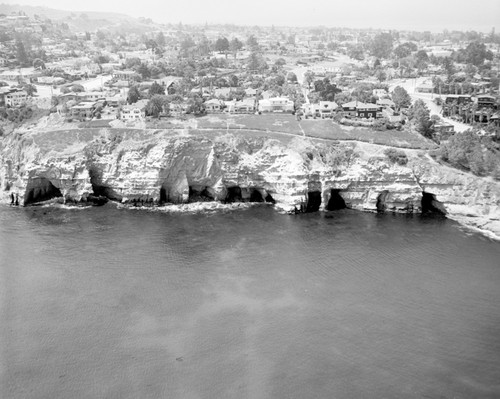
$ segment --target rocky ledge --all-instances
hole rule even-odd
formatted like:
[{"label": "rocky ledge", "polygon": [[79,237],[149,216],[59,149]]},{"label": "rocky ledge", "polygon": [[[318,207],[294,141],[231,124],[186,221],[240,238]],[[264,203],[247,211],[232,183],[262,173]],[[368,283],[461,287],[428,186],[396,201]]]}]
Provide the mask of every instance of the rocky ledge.
[{"label": "rocky ledge", "polygon": [[469,225],[490,232],[493,237],[500,237],[500,184],[490,179],[483,179],[437,163],[422,150],[405,150],[409,162],[404,165],[391,162],[383,152],[387,147],[355,142],[344,143],[298,137],[268,138],[251,132],[232,134],[212,134],[181,130],[88,129],[38,132],[11,135],[2,141],[0,165],[1,202],[10,202],[17,194],[20,205],[28,205],[56,198],[66,203],[99,202],[107,199],[127,203],[183,203],[199,201],[244,202],[272,202],[277,209],[284,212],[308,212],[339,209],[344,207],[368,211],[417,213],[431,211],[442,213]]}]

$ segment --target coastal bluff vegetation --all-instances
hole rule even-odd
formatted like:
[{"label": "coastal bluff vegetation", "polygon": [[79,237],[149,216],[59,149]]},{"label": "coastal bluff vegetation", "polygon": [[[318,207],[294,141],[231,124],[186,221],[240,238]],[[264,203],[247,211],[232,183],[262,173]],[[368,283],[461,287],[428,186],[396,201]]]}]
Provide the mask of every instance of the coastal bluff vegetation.
[{"label": "coastal bluff vegetation", "polygon": [[437,212],[500,237],[500,183],[491,177],[478,177],[467,171],[453,168],[432,158],[428,151],[437,149],[435,144],[416,134],[392,138],[392,146],[382,142],[384,135],[377,136],[379,142],[371,138],[369,129],[341,127],[330,121],[324,121],[325,125],[300,123],[289,117],[274,117],[273,123],[266,122],[263,128],[251,127],[245,116],[240,119],[200,118],[161,128],[92,128],[66,129],[48,117],[36,126],[31,126],[4,137],[1,142],[0,165],[1,202],[8,203],[17,194],[20,206],[50,201],[76,205],[109,200],[127,204],[167,207],[171,204],[205,201],[234,202],[268,202],[281,212],[291,213],[335,210],[343,208],[377,212],[420,213]]}]

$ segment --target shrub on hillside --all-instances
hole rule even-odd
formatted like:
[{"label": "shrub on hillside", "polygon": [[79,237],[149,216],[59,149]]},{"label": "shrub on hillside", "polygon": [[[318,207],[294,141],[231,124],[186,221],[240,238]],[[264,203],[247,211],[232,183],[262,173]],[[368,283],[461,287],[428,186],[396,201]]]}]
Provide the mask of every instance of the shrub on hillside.
[{"label": "shrub on hillside", "polygon": [[451,164],[452,166],[470,171],[479,176],[493,176],[497,181],[500,177],[500,153],[491,138],[479,136],[474,130],[469,130],[453,135],[447,142],[442,145],[439,152],[439,156],[442,160]]},{"label": "shrub on hillside", "polygon": [[384,154],[388,157],[391,162],[396,163],[403,166],[407,164],[408,160],[406,153],[404,151],[393,148],[389,148],[384,151]]}]

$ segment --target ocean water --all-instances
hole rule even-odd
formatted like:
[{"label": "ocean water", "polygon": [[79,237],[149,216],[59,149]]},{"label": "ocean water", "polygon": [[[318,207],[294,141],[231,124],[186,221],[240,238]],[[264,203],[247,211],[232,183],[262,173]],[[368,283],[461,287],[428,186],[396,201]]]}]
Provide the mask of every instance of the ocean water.
[{"label": "ocean water", "polygon": [[500,398],[500,243],[460,228],[459,224],[443,218],[363,213],[348,210],[292,216],[278,214],[269,206],[200,213],[169,213],[120,209],[110,205],[84,209],[63,209],[50,207],[0,208],[0,398],[123,398]]}]

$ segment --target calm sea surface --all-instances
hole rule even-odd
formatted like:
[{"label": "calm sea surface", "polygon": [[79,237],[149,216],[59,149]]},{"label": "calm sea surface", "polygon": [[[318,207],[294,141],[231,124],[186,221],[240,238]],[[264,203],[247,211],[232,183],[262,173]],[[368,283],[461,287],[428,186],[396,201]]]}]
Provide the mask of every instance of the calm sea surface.
[{"label": "calm sea surface", "polygon": [[296,216],[279,215],[268,206],[204,214],[173,214],[106,207],[75,210],[40,207],[21,209],[0,206],[0,399],[117,398],[491,398],[500,398],[500,243],[464,231],[454,222],[443,219],[369,214],[346,210],[328,214],[320,213]]}]

